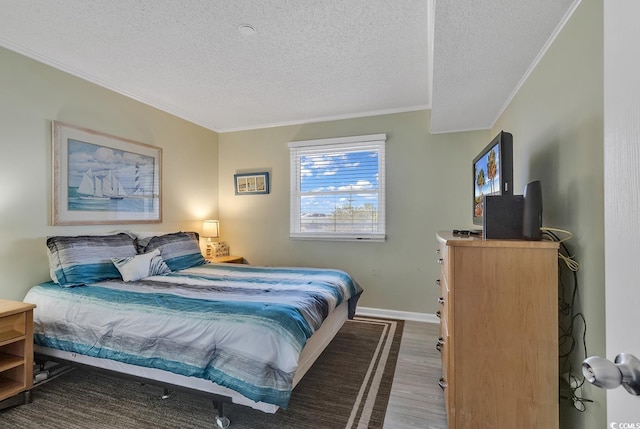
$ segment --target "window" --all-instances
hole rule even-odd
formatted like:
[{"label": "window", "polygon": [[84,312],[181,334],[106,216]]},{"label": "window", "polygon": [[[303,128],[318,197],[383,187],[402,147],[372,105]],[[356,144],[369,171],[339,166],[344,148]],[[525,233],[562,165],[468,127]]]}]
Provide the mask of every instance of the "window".
[{"label": "window", "polygon": [[385,150],[386,134],[290,142],[291,180],[290,237],[298,239],[341,240],[366,240],[383,241],[385,237]]}]

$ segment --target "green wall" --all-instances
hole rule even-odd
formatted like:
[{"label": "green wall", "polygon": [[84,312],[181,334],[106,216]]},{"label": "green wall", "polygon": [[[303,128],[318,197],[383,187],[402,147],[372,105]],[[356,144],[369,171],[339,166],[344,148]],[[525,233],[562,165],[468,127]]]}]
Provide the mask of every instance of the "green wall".
[{"label": "green wall", "polygon": [[[244,255],[250,263],[270,265],[294,265],[341,268],[352,274],[365,290],[359,305],[366,307],[424,314],[437,312],[439,291],[434,284],[439,275],[435,254],[437,229],[467,228],[471,223],[471,175],[470,166],[475,142],[486,142],[487,131],[437,135],[429,134],[430,111],[419,111],[364,118],[219,134],[219,182],[221,238],[229,243],[232,253]],[[292,141],[369,134],[386,133],[386,192],[387,240],[383,242],[338,242],[289,240],[289,157],[288,142]],[[267,195],[234,196],[233,173],[248,171],[271,171],[271,193]]]},{"label": "green wall", "polygon": [[[579,288],[575,311],[583,313],[587,325],[586,340],[589,355],[605,355],[604,254],[603,69],[603,27],[602,0],[584,0],[497,122],[492,132],[504,129],[514,133],[514,188],[520,192],[529,181],[541,180],[543,189],[543,226],[567,230],[575,234],[566,243],[582,266],[577,274]],[[605,392],[587,383],[578,395],[596,401],[587,405],[587,411],[581,414],[566,401],[561,401],[561,420],[563,429],[583,428],[598,429],[606,427]],[[579,318],[575,324],[574,336],[578,343],[572,355],[573,373],[582,378],[580,363],[585,357],[581,347],[583,330]],[[564,278],[568,286],[573,283],[570,278]]]},{"label": "green wall", "polygon": [[[108,232],[126,229],[139,231],[193,229],[200,231],[201,219],[218,216],[217,134],[118,94],[0,47],[0,276],[0,299],[21,300],[32,285],[48,280],[48,263],[44,237],[51,235],[71,235],[85,233]],[[143,225],[60,226],[51,226],[50,213],[52,202],[51,120],[55,120],[161,147],[163,151],[163,223]]]}]

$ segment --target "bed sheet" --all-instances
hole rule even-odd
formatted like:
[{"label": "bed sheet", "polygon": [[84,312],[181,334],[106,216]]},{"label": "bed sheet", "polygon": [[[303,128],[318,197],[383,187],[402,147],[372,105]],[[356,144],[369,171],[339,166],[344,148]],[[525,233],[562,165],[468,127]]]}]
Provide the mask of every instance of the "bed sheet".
[{"label": "bed sheet", "polygon": [[238,392],[252,400],[287,407],[300,354],[307,340],[320,326],[329,313],[342,302],[349,301],[351,318],[362,289],[348,274],[340,270],[288,267],[263,267],[235,264],[208,264],[161,276],[155,276],[134,282],[109,280],[85,286],[63,288],[51,282],[34,286],[23,300],[37,305],[34,315],[34,342],[39,345],[89,356],[103,358],[209,380]]}]

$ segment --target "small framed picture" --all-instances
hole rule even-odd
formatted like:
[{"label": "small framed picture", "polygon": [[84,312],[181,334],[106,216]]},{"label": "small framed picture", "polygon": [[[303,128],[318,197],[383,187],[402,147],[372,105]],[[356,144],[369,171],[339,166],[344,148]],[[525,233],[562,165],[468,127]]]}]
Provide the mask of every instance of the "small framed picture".
[{"label": "small framed picture", "polygon": [[269,172],[260,172],[258,173],[243,173],[234,175],[235,191],[235,195],[244,195],[267,194],[269,193]]}]

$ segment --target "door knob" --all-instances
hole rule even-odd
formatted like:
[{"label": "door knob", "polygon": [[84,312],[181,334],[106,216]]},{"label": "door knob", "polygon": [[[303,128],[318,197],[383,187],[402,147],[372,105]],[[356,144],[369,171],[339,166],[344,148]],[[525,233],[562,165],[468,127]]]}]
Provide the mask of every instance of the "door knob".
[{"label": "door knob", "polygon": [[640,360],[631,354],[625,353],[617,354],[614,363],[604,358],[596,356],[589,357],[582,362],[582,371],[587,381],[598,387],[608,389],[612,389],[621,385],[630,393],[634,395],[640,395]]}]

